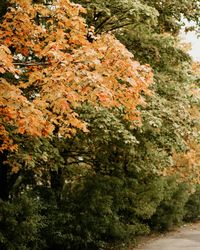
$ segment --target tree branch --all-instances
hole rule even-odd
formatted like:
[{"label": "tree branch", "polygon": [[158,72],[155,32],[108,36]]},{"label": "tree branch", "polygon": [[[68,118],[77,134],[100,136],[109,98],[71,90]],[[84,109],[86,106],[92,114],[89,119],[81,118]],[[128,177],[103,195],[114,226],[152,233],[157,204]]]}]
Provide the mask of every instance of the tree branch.
[{"label": "tree branch", "polygon": [[12,63],[15,65],[26,66],[32,66],[45,65],[49,65],[52,63],[48,62],[33,62],[29,61],[31,62],[16,62]]},{"label": "tree branch", "polygon": [[106,32],[116,30],[120,28],[123,28],[124,27],[132,24],[132,22],[130,22],[117,26],[113,27],[107,30],[106,31]]},{"label": "tree branch", "polygon": [[101,29],[103,25],[105,25],[106,22],[110,19],[112,18],[110,17],[105,18],[99,25],[97,25],[95,34],[96,33],[98,33]]}]

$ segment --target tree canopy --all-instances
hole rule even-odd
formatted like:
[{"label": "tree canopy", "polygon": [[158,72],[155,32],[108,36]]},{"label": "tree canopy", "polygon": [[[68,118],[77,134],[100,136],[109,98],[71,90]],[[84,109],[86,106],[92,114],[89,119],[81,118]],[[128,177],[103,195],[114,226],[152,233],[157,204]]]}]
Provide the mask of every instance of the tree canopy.
[{"label": "tree canopy", "polygon": [[198,219],[200,214],[199,197],[200,184],[199,147],[200,138],[199,129],[199,62],[193,62],[187,51],[188,45],[183,44],[178,35],[185,20],[194,21],[198,31],[199,23],[199,0],[179,1],[108,0],[75,0],[71,2],[67,0],[10,0],[0,2],[0,179],[0,249],[5,250],[61,250],[72,249],[77,250],[124,249],[126,243],[135,241],[138,236],[171,229],[184,222]]},{"label": "tree canopy", "polygon": [[0,33],[1,41],[1,135],[3,142],[1,149],[9,149],[11,141],[7,138],[9,133],[7,127],[11,128],[12,133],[17,133],[44,136],[52,134],[59,136],[73,136],[78,128],[87,132],[87,125],[79,119],[76,110],[84,101],[97,107],[101,106],[120,110],[125,119],[135,122],[139,117],[136,107],[144,102],[141,92],[148,93],[148,86],[152,81],[151,69],[146,65],[142,66],[134,60],[132,54],[126,50],[124,46],[111,35],[106,34],[97,37],[93,43],[87,40],[87,30],[83,18],[79,15],[85,10],[79,5],[72,4],[66,1],[55,2],[52,10],[46,6],[37,4],[31,5],[29,1],[17,1],[16,5],[14,1],[13,5],[6,14],[2,23]]}]

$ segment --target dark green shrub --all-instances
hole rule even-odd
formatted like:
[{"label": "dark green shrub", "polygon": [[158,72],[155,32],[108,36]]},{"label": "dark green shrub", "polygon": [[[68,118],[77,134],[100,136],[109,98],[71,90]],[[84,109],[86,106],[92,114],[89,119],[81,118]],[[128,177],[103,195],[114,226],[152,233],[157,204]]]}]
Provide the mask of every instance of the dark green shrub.
[{"label": "dark green shrub", "polygon": [[188,200],[190,193],[190,189],[189,184],[183,183],[178,183],[176,178],[169,178],[166,182],[165,191],[165,195],[159,206],[157,207],[156,212],[151,218],[149,221],[150,226],[154,230],[163,231],[172,229],[176,226],[181,224],[185,215],[186,211],[185,209],[185,205]]},{"label": "dark green shrub", "polygon": [[39,250],[43,249],[44,245],[44,241],[40,237],[40,232],[44,225],[43,217],[40,214],[40,203],[37,199],[31,198],[24,194],[19,197],[14,198],[12,201],[4,201],[0,200],[0,250],[29,250],[27,249],[35,250]]},{"label": "dark green shrub", "polygon": [[199,219],[200,217],[200,186],[199,184],[196,188],[196,191],[191,195],[190,196],[185,206],[186,213],[184,217],[184,220],[188,222],[191,221],[195,221]]},{"label": "dark green shrub", "polygon": [[164,186],[162,178],[151,178],[139,181],[133,178],[127,178],[104,175],[93,175],[73,187],[70,192],[68,187],[63,191],[62,198],[59,204],[52,200],[48,202],[46,213],[48,217],[48,227],[43,231],[48,245],[48,249],[60,249],[58,250],[72,249],[76,250],[83,249],[101,249],[110,243],[124,242],[134,238],[137,235],[143,235],[149,233],[149,227],[144,221],[152,216],[163,197]]},{"label": "dark green shrub", "polygon": [[126,200],[131,199],[131,195],[134,195],[124,186],[124,181],[116,177],[104,176],[99,176],[97,175],[87,179],[81,184],[74,188],[71,193],[67,192],[59,205],[56,209],[51,209],[50,214],[48,211],[49,221],[49,225],[46,231],[47,242],[48,242],[50,249],[98,249],[103,247],[107,242],[125,240],[130,237],[131,234],[135,234],[139,231],[145,231],[147,230],[145,226],[134,220],[130,216],[130,221],[128,221],[122,216],[123,212],[128,209]]}]

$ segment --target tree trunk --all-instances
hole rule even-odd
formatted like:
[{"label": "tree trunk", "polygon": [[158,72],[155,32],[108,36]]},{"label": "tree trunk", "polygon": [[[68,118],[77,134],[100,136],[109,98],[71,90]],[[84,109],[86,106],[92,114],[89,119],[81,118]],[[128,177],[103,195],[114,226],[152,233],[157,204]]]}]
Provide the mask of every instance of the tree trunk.
[{"label": "tree trunk", "polygon": [[58,205],[59,203],[61,198],[61,194],[63,186],[63,182],[62,171],[60,167],[58,170],[59,171],[52,171],[50,172],[51,178],[51,186],[52,190],[54,190],[56,197]]},{"label": "tree trunk", "polygon": [[9,196],[9,189],[8,178],[8,174],[9,166],[8,165],[3,163],[6,159],[7,158],[7,154],[5,153],[1,153],[0,156],[0,199],[4,200],[8,200]]},{"label": "tree trunk", "polygon": [[4,14],[5,16],[6,11],[7,13],[8,1],[6,0],[0,0],[0,21],[2,18]]}]

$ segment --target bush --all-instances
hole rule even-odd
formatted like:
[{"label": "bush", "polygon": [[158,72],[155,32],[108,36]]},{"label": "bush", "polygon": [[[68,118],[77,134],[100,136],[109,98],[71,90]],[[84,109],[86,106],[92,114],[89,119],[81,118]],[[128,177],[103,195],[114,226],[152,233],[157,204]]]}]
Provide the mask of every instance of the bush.
[{"label": "bush", "polygon": [[188,222],[192,221],[193,222],[199,219],[200,217],[200,185],[197,185],[196,190],[189,198],[185,206],[186,213],[184,217],[184,220]]},{"label": "bush", "polygon": [[46,243],[40,238],[40,233],[45,224],[43,218],[40,214],[40,202],[36,199],[28,197],[25,193],[19,197],[14,198],[12,201],[4,201],[0,200],[0,250],[29,250],[27,249],[35,250],[41,250]]},{"label": "bush", "polygon": [[57,249],[61,250],[70,249],[76,250],[83,249],[101,249],[111,243],[115,244],[133,239],[137,235],[143,235],[149,233],[149,227],[144,221],[152,216],[163,197],[164,183],[161,178],[151,178],[139,181],[133,178],[127,178],[97,174],[92,176],[88,177],[83,181],[74,186],[70,192],[70,187],[66,187],[62,194],[62,198],[59,204],[52,200],[46,202],[49,204],[46,213],[48,217],[48,226],[45,230],[45,237],[48,244],[48,249]]},{"label": "bush", "polygon": [[165,195],[159,206],[157,208],[155,213],[148,222],[153,230],[164,231],[173,229],[173,227],[180,225],[182,222],[186,212],[185,207],[185,205],[189,198],[190,193],[190,189],[189,184],[183,183],[178,183],[176,178],[168,178],[166,181],[165,191]]},{"label": "bush", "polygon": [[130,237],[131,234],[134,234],[139,231],[145,231],[146,227],[140,224],[132,218],[128,222],[122,215],[125,210],[129,213],[126,200],[131,199],[132,193],[127,188],[123,180],[117,177],[96,175],[86,179],[83,183],[77,185],[70,194],[67,189],[64,198],[64,193],[59,207],[52,209],[51,207],[48,212],[48,217],[49,225],[46,231],[47,242],[50,249],[92,249],[92,250],[104,247],[107,242],[118,241],[123,241]]}]

